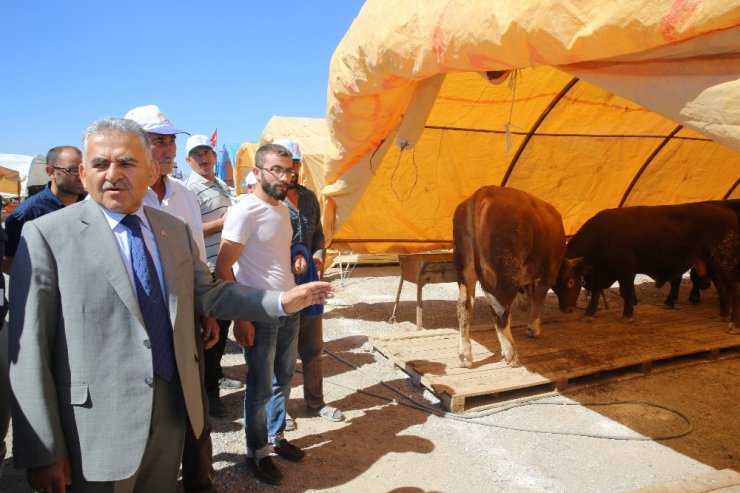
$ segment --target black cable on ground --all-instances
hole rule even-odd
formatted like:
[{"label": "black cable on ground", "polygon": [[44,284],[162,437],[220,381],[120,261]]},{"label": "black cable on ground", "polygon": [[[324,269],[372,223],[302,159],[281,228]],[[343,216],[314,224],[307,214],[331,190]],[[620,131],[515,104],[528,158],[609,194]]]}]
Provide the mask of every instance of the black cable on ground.
[{"label": "black cable on ground", "polygon": [[[632,441],[648,441],[676,439],[687,435],[693,431],[693,425],[688,417],[680,411],[662,405],[641,401],[619,401],[584,403],[564,402],[543,402],[529,401],[463,415],[456,414],[438,409],[427,404],[418,402],[381,380],[382,385],[403,398],[406,402],[361,389],[349,387],[335,382],[329,383],[385,401],[405,406],[443,418],[495,428],[531,433],[589,437],[590,438]],[[477,419],[509,411],[516,408],[536,405],[563,406],[592,407],[626,405],[639,405],[661,409],[678,417],[686,424],[686,428],[682,431],[670,434],[649,437],[641,436],[610,435],[536,429],[529,429],[489,423]],[[324,352],[348,366],[365,374],[358,366],[342,358],[324,347]]]}]

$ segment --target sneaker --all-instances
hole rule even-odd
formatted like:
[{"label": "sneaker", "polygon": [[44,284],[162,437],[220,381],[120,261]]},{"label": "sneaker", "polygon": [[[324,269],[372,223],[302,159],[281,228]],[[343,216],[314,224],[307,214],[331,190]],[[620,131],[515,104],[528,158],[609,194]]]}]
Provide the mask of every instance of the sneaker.
[{"label": "sneaker", "polygon": [[274,452],[278,455],[285,459],[293,462],[297,462],[302,460],[305,456],[305,452],[300,448],[295,446],[290,443],[285,439],[281,439],[272,446]]},{"label": "sneaker", "polygon": [[282,474],[272,461],[271,457],[267,456],[261,459],[258,459],[247,457],[246,460],[247,465],[250,470],[258,480],[268,484],[275,485],[279,484],[283,476]]},{"label": "sneaker", "polygon": [[291,416],[286,413],[286,415],[285,426],[284,431],[294,431],[297,429],[297,425],[295,421]]},{"label": "sneaker", "polygon": [[228,378],[224,377],[219,379],[218,383],[220,388],[225,390],[238,389],[242,387],[243,385],[241,381]]},{"label": "sneaker", "polygon": [[208,407],[208,411],[210,416],[217,418],[224,418],[227,414],[226,409],[218,393],[219,392],[207,392]]}]

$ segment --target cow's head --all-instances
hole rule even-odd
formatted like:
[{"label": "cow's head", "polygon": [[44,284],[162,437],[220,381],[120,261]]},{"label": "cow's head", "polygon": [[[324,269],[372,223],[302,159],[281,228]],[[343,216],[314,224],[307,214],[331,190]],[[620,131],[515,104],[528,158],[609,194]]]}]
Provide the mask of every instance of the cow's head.
[{"label": "cow's head", "polygon": [[583,280],[582,263],[582,258],[570,259],[566,258],[563,259],[560,267],[557,281],[553,289],[557,296],[559,301],[559,307],[562,312],[566,313],[570,312],[575,308],[580,292]]}]

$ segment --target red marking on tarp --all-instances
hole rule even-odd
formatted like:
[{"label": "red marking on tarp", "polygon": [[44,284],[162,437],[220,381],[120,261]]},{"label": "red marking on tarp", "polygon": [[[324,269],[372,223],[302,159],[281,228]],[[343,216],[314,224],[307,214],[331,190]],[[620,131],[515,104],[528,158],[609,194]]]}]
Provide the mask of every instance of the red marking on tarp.
[{"label": "red marking on tarp", "polygon": [[[687,35],[689,30],[686,27],[694,16],[702,0],[676,0],[672,6],[670,13],[660,22],[660,31],[664,40],[671,42],[676,41]],[[679,35],[679,30],[683,32],[683,35]]]}]

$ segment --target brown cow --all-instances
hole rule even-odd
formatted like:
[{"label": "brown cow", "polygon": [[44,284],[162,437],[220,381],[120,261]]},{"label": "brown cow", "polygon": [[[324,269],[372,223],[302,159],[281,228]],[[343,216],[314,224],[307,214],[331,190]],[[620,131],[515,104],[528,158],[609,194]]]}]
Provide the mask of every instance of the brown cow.
[{"label": "brown cow", "polygon": [[564,258],[566,242],[561,216],[553,206],[525,192],[516,189],[490,186],[481,188],[457,207],[453,220],[454,260],[460,289],[457,307],[460,336],[458,353],[462,366],[472,368],[473,361],[469,336],[470,320],[474,301],[476,281],[480,284],[491,306],[494,321],[503,356],[510,366],[519,366],[510,328],[510,307],[519,293],[530,302],[530,314],[527,333],[532,337],[539,335],[541,313],[548,290],[552,287],[558,296],[560,308],[563,312],[572,310],[576,303],[581,286],[581,278],[573,268],[574,262]]},{"label": "brown cow", "polygon": [[585,313],[585,320],[591,320],[596,311],[598,299],[602,291],[618,281],[621,295],[624,301],[623,321],[632,321],[635,301],[634,280],[637,273],[645,274],[653,278],[659,287],[694,266],[705,266],[707,273],[717,288],[720,299],[720,317],[730,321],[728,332],[740,333],[740,234],[737,215],[731,208],[711,203],[703,202],[673,205],[637,206],[603,210],[588,220],[567,244],[567,255],[582,258],[586,289],[592,293],[592,299]]}]

